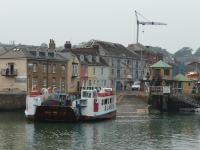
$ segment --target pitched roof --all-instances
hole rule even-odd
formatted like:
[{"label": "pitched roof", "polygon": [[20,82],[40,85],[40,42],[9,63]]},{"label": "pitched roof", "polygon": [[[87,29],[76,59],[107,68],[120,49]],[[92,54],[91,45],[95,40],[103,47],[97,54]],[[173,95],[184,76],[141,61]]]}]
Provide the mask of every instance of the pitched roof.
[{"label": "pitched roof", "polygon": [[173,68],[173,67],[169,65],[161,60],[159,61],[153,65],[149,67],[152,68]]},{"label": "pitched roof", "polygon": [[129,49],[133,51],[145,51],[151,53],[156,53],[143,45],[139,43],[134,43],[136,44],[130,44],[128,48]]},{"label": "pitched roof", "polygon": [[181,74],[179,74],[173,78],[177,81],[187,82],[192,80],[190,80],[190,79],[186,77]]},{"label": "pitched roof", "polygon": [[14,48],[16,46],[0,46],[0,55]]},{"label": "pitched roof", "polygon": [[19,46],[17,47],[12,50],[8,51],[5,53],[1,55],[0,54],[0,58],[29,58],[34,57],[27,49],[27,47],[23,46]]},{"label": "pitched roof", "polygon": [[[81,65],[97,66],[108,66],[108,65],[102,57],[97,54],[97,52],[90,50],[92,51],[84,51],[84,49],[75,49],[70,51],[74,54],[75,54],[81,63]],[[85,57],[89,56],[90,55],[92,56],[92,60],[91,62],[86,58]],[[83,60],[80,59],[80,55],[84,55],[84,58]],[[98,57],[97,56],[99,57],[99,61],[97,62],[94,57]]]},{"label": "pitched roof", "polygon": [[0,59],[17,59],[21,58],[28,59],[47,59],[56,60],[60,61],[58,60],[66,61],[64,60],[68,61],[69,60],[65,58],[61,55],[57,53],[57,57],[54,57],[54,53],[53,51],[49,52],[48,53],[48,57],[45,56],[45,52],[44,51],[40,52],[40,55],[38,56],[36,56],[36,50],[37,48],[30,50],[29,49],[26,45],[22,45],[18,46],[13,49],[6,52],[1,55],[0,54]]},{"label": "pitched roof", "polygon": [[99,50],[100,49],[109,53],[110,55],[115,56],[119,56],[130,57],[139,58],[139,56],[134,52],[130,50],[124,46],[122,44],[109,42],[105,41],[95,40],[90,40],[88,43],[87,42],[85,47],[90,47],[95,43],[93,42],[98,42],[99,46]]}]

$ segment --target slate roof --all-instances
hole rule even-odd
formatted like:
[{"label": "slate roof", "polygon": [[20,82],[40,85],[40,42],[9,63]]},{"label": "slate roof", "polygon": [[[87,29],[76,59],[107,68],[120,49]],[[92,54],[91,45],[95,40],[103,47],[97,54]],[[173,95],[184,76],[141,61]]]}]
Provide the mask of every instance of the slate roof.
[{"label": "slate roof", "polygon": [[185,72],[189,72],[197,70],[199,70],[199,69],[195,67],[197,66],[185,65],[184,65],[184,68]]},{"label": "slate roof", "polygon": [[36,51],[38,49],[41,51],[39,52],[44,52],[48,49],[49,52],[54,52],[55,49],[51,49],[47,47],[35,46],[27,46],[30,52],[31,51]]},{"label": "slate roof", "polygon": [[108,42],[104,41],[96,40],[92,39],[94,40],[91,40],[87,43],[86,43],[85,47],[91,47],[94,42],[98,42],[99,46],[99,50],[100,49],[109,53],[110,55],[124,57],[130,57],[139,58],[139,56],[134,52],[130,50],[121,44],[117,43]]},{"label": "slate roof", "polygon": [[7,59],[17,59],[21,58],[30,59],[44,59],[61,60],[66,60],[66,58],[64,58],[61,54],[60,56],[58,52],[57,55],[57,57],[54,57],[54,52],[48,52],[48,57],[45,57],[45,53],[44,51],[40,52],[40,55],[38,56],[36,56],[36,52],[37,46],[35,46],[34,50],[32,45],[31,47],[32,49],[30,50],[28,46],[25,45],[21,46],[23,45],[19,46],[18,46],[14,48],[13,49],[8,51],[1,55],[0,54],[0,58]]},{"label": "slate roof", "polygon": [[174,58],[173,58],[170,56],[165,56],[167,57],[163,57],[163,61],[167,63],[170,62],[174,62]]},{"label": "slate roof", "polygon": [[153,65],[149,67],[152,68],[173,68],[173,67],[169,65],[161,60],[159,61]]},{"label": "slate roof", "polygon": [[156,53],[143,45],[139,43],[135,43],[132,47],[129,47],[127,48],[133,51],[145,51],[151,53]]},{"label": "slate roof", "polygon": [[179,74],[173,78],[177,81],[186,82],[188,82],[193,81],[181,74]]},{"label": "slate roof", "polygon": [[[69,51],[75,55],[76,55],[79,60],[81,63],[81,65],[98,66],[108,66],[108,65],[102,57],[97,54],[98,53],[90,49],[89,48],[87,52],[87,49],[83,48],[84,49],[80,49],[66,50]],[[92,56],[92,60],[91,62],[85,57],[88,56],[90,55]],[[80,59],[80,55],[84,55],[84,60],[82,60]],[[96,61],[94,57],[95,57],[98,56],[99,58],[99,62]]]},{"label": "slate roof", "polygon": [[0,55],[14,48],[16,46],[0,46]]}]

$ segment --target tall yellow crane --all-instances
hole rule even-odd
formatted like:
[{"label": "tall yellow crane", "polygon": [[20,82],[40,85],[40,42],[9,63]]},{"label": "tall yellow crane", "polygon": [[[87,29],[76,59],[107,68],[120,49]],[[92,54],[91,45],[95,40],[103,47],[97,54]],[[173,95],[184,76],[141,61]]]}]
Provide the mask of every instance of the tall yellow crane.
[{"label": "tall yellow crane", "polygon": [[[136,11],[135,12],[137,24],[137,42],[138,44],[139,32],[139,24],[146,25],[166,25],[168,24],[157,22],[151,22],[144,17]],[[139,15],[145,19],[147,20],[147,22],[139,21],[138,19],[138,15]]]}]

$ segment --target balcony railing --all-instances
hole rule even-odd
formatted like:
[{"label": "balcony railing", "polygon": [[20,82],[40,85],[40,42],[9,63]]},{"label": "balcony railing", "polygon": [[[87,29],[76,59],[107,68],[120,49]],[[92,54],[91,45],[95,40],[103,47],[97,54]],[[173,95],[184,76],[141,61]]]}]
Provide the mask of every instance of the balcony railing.
[{"label": "balcony railing", "polygon": [[73,77],[78,77],[78,73],[72,73],[72,77],[75,78]]},{"label": "balcony railing", "polygon": [[17,69],[9,70],[6,74],[6,69],[1,69],[1,76],[17,76]]}]

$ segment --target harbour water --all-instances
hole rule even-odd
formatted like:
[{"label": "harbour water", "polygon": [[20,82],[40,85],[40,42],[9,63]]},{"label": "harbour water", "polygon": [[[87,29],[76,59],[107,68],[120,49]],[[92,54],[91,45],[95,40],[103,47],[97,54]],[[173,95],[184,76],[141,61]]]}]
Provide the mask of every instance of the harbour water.
[{"label": "harbour water", "polygon": [[[116,118],[109,120],[93,122],[79,123],[36,123],[27,121],[24,115],[24,111],[6,112],[0,112],[0,149],[3,150],[42,150],[46,149],[51,150],[59,149],[80,150],[130,150],[142,150],[167,149],[171,150],[186,149],[200,149],[200,114],[188,113],[167,113],[152,115],[139,112],[136,110],[146,106],[145,102],[140,102],[136,98],[133,103],[133,98],[124,100],[119,107],[119,110]],[[125,107],[129,111],[123,111]]]}]

